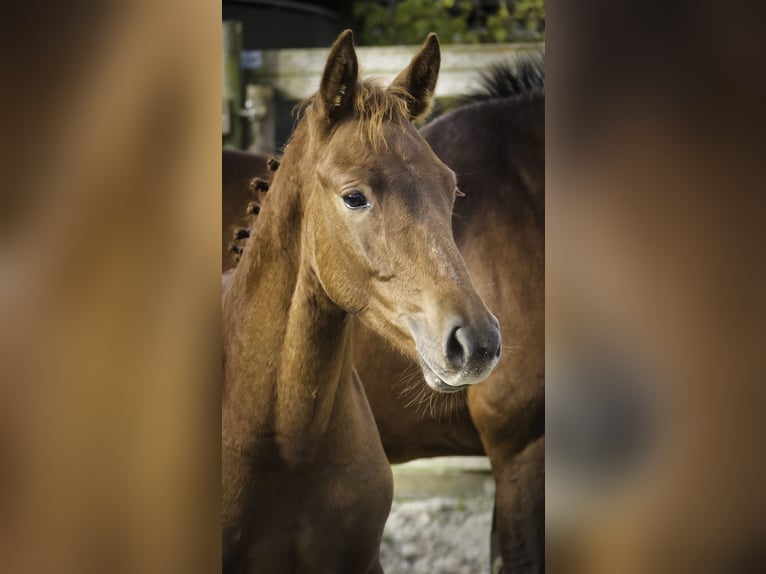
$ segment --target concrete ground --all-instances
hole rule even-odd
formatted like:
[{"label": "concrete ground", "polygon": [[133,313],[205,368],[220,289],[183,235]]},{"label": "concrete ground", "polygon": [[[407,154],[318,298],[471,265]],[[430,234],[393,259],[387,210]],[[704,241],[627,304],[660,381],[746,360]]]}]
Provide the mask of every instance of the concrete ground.
[{"label": "concrete ground", "polygon": [[487,459],[483,457],[445,457],[432,459],[424,459],[393,467],[395,484],[394,502],[385,528],[381,552],[381,560],[386,574],[483,574],[489,572],[489,548],[494,490],[494,484]]}]

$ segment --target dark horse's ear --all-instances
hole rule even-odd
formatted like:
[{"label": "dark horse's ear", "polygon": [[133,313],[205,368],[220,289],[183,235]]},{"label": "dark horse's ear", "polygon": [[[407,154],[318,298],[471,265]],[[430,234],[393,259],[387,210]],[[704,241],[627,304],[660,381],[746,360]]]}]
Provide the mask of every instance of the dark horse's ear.
[{"label": "dark horse's ear", "polygon": [[429,111],[438,76],[440,65],[440,48],[438,38],[435,33],[430,33],[419,52],[414,56],[410,64],[394,79],[391,86],[404,90],[409,95],[408,104],[411,120],[419,119]]},{"label": "dark horse's ear", "polygon": [[358,66],[357,59],[353,44],[353,34],[351,30],[344,30],[331,48],[321,81],[319,92],[317,96],[322,116],[330,122],[336,121],[351,109],[358,76]]}]

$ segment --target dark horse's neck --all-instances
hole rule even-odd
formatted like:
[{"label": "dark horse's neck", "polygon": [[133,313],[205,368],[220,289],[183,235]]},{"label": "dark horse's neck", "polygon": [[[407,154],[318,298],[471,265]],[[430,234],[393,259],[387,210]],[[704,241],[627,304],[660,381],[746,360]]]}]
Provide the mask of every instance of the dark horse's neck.
[{"label": "dark horse's neck", "polygon": [[[456,237],[472,215],[478,216],[477,229],[482,227],[480,221],[490,211],[499,214],[505,220],[514,222],[529,215],[530,209],[539,226],[543,226],[544,210],[545,163],[544,159],[545,137],[544,129],[545,99],[543,92],[516,98],[500,98],[466,105],[440,117],[423,128],[422,134],[440,158],[457,172],[459,185],[472,196],[456,202]],[[480,143],[475,140],[480,133]]]},{"label": "dark horse's neck", "polygon": [[291,465],[310,461],[331,424],[340,386],[351,381],[350,322],[345,312],[330,301],[307,261],[303,240],[300,190],[307,185],[311,170],[298,168],[305,144],[305,132],[296,132],[272,185],[246,249],[223,298],[223,362],[224,374],[222,428],[224,446],[252,454],[257,459],[276,459]]}]

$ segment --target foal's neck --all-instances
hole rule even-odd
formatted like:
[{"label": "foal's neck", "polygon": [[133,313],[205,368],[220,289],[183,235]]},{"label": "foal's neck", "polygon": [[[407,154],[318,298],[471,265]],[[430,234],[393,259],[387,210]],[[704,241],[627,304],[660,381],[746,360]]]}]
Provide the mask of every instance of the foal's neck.
[{"label": "foal's neck", "polygon": [[257,457],[277,456],[290,463],[310,460],[330,427],[343,384],[351,380],[350,321],[346,314],[329,299],[305,257],[306,251],[301,226],[300,187],[306,185],[305,176],[310,170],[291,169],[291,162],[301,150],[295,148],[286,154],[253,230],[248,245],[223,299],[223,344],[224,376],[222,429],[224,442],[230,446],[252,452]]}]

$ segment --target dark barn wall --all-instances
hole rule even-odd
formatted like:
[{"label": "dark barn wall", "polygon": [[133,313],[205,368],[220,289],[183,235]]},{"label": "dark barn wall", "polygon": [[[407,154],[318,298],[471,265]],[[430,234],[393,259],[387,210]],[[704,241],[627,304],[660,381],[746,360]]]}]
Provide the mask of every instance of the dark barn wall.
[{"label": "dark barn wall", "polygon": [[237,20],[243,23],[243,46],[245,50],[266,49],[326,47],[330,45],[341,31],[350,25],[351,2],[301,2],[289,0],[224,0],[222,4],[222,20]]},{"label": "dark barn wall", "polygon": [[[327,0],[320,2],[304,2],[288,0],[222,0],[222,20],[236,20],[242,22],[242,49],[247,50],[329,47],[341,31],[351,26],[352,1]],[[275,136],[277,148],[281,149],[292,131],[293,125],[292,109],[297,102],[285,100],[278,93],[274,103],[276,107],[276,131]],[[248,70],[243,70],[243,88],[248,80]]]}]

